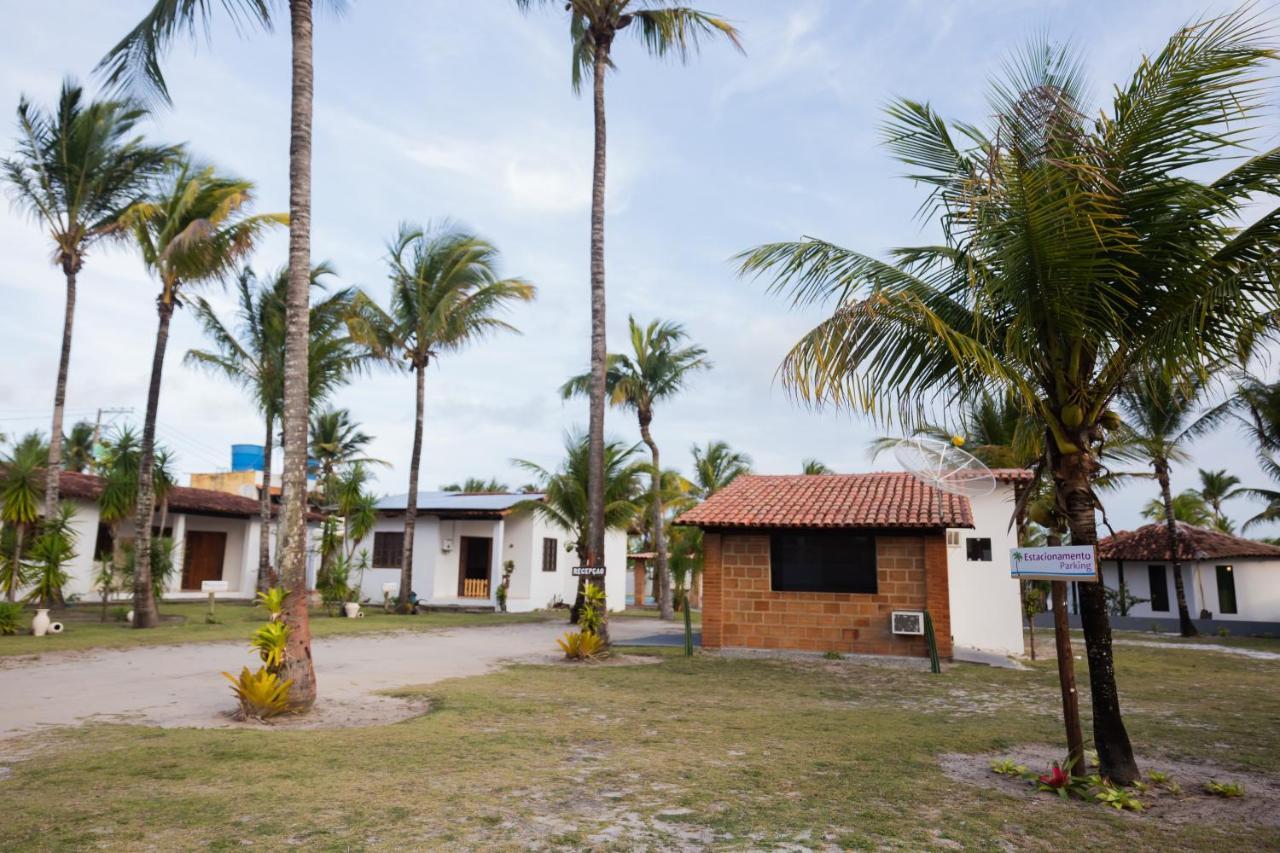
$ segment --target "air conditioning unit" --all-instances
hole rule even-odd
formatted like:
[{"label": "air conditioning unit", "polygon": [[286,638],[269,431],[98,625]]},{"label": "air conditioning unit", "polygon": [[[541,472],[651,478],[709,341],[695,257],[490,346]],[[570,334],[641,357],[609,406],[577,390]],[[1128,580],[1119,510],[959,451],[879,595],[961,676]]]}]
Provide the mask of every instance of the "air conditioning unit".
[{"label": "air conditioning unit", "polygon": [[961,535],[959,530],[948,529],[946,532],[946,545],[949,547],[959,547],[961,543]]},{"label": "air conditioning unit", "polygon": [[924,613],[920,611],[892,611],[891,616],[891,630],[894,635],[924,635]]}]

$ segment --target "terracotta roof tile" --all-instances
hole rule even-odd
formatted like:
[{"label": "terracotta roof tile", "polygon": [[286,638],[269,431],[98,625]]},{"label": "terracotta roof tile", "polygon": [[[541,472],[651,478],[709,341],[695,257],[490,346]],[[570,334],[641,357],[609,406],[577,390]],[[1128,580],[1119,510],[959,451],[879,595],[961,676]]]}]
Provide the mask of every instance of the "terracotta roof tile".
[{"label": "terracotta roof tile", "polygon": [[[1180,522],[1178,526],[1178,561],[1254,557],[1280,559],[1280,547]],[[1168,528],[1161,522],[1144,526],[1132,531],[1122,531],[1098,541],[1099,558],[1105,560],[1168,560]]]},{"label": "terracotta roof tile", "polygon": [[[259,514],[260,506],[257,500],[227,493],[203,489],[175,486],[170,491],[168,497],[170,513],[202,514],[241,517],[251,517]],[[104,485],[103,478],[95,475],[69,472],[63,472],[60,476],[60,496],[95,501],[101,496]]]},{"label": "terracotta roof tile", "polygon": [[755,528],[803,527],[836,528],[840,527],[936,529],[942,527],[973,527],[971,505],[966,497],[938,492],[905,473],[870,473],[866,474],[802,475],[743,475],[699,505],[679,516],[675,523],[688,526]]}]

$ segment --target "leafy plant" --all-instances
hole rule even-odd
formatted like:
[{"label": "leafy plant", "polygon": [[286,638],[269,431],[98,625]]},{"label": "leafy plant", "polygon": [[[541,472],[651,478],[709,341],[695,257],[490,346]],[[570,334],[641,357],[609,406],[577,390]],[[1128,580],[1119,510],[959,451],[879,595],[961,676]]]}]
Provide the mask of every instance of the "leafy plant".
[{"label": "leafy plant", "polygon": [[278,675],[264,667],[253,673],[245,666],[238,679],[227,673],[222,673],[232,684],[232,689],[239,702],[238,718],[263,720],[286,713],[290,710],[289,697],[292,680],[281,681]]},{"label": "leafy plant", "polygon": [[1011,759],[1003,759],[998,761],[992,761],[990,766],[992,771],[999,775],[1023,777],[1027,774],[1028,768],[1024,765],[1018,764]]},{"label": "leafy plant", "polygon": [[124,623],[128,621],[128,615],[129,609],[122,605],[112,608],[111,613],[111,617],[113,621]]},{"label": "leafy plant", "polygon": [[1148,774],[1148,780],[1151,784],[1162,788],[1174,794],[1181,794],[1181,787],[1173,778],[1171,774],[1157,770],[1151,770]]},{"label": "leafy plant", "polygon": [[602,655],[605,650],[604,642],[597,634],[583,630],[578,632],[567,632],[564,637],[557,640],[558,645],[564,653],[566,658],[576,660],[588,660]]},{"label": "leafy plant", "polygon": [[257,593],[256,605],[267,609],[270,618],[273,622],[279,619],[282,613],[287,592],[281,587],[274,587]]},{"label": "leafy plant", "polygon": [[42,531],[33,544],[30,555],[32,589],[26,594],[26,600],[46,608],[61,598],[63,587],[69,579],[68,565],[76,556],[75,547],[76,533],[71,523],[75,511],[72,504],[63,502],[54,517],[45,520]]},{"label": "leafy plant", "polygon": [[1062,763],[1055,762],[1049,773],[1035,777],[1037,790],[1055,793],[1062,799],[1068,799],[1073,796],[1080,798],[1086,798],[1091,784],[1090,780],[1071,775],[1071,770],[1075,763],[1071,758]]},{"label": "leafy plant", "polygon": [[598,584],[589,581],[584,587],[584,601],[578,623],[582,632],[599,636],[604,618],[605,594],[603,588]]},{"label": "leafy plant", "polygon": [[[176,572],[176,566],[173,558],[175,543],[171,537],[158,537],[151,540],[150,577],[153,597],[158,601],[162,596]],[[132,589],[136,563],[136,553],[135,542],[131,541],[123,544],[123,563],[120,570],[126,588]]]},{"label": "leafy plant", "polygon": [[273,621],[267,623],[256,630],[251,641],[251,649],[257,652],[267,670],[274,673],[278,673],[283,663],[286,644],[290,631],[289,627],[283,622]]},{"label": "leafy plant", "polygon": [[1140,799],[1132,792],[1125,788],[1102,782],[1094,792],[1094,799],[1098,802],[1118,810],[1141,811],[1144,807]]},{"label": "leafy plant", "polygon": [[833,650],[829,650],[823,653],[823,658],[827,660],[843,660],[842,655],[837,651]]},{"label": "leafy plant", "polygon": [[1244,796],[1244,788],[1241,783],[1233,782],[1221,782],[1211,779],[1204,786],[1207,793],[1224,798],[1236,798]]},{"label": "leafy plant", "polygon": [[496,597],[500,612],[507,612],[507,604],[510,581],[515,569],[515,564],[513,560],[506,560],[503,564],[503,571],[501,580],[495,591]]},{"label": "leafy plant", "polygon": [[21,629],[20,621],[22,616],[22,605],[16,602],[0,601],[0,635],[9,636],[17,634]]}]

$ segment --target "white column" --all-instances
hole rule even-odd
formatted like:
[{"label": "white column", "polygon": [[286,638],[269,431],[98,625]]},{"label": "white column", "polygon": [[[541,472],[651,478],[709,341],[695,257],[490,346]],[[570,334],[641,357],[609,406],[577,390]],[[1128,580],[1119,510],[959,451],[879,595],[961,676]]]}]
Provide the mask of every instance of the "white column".
[{"label": "white column", "polygon": [[186,514],[178,514],[172,524],[172,537],[174,545],[173,550],[174,571],[169,582],[168,591],[181,590],[185,555]]},{"label": "white column", "polygon": [[494,522],[493,537],[493,545],[491,557],[491,564],[490,599],[496,608],[497,604],[496,588],[501,581],[503,571],[502,566],[505,558],[504,529],[504,520],[500,518]]}]

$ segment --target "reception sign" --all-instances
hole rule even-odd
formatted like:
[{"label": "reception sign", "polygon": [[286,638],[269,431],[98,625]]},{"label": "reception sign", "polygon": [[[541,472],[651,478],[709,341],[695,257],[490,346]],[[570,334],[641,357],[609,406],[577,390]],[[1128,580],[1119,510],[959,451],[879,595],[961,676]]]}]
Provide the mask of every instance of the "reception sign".
[{"label": "reception sign", "polygon": [[1095,547],[1091,545],[1077,546],[1063,546],[1032,548],[1015,548],[1010,551],[1011,574],[1014,578],[1041,580],[1087,582],[1098,582],[1099,578]]}]

